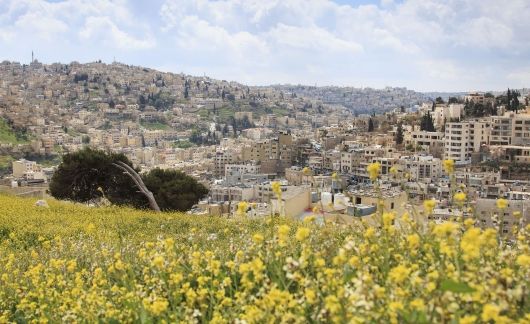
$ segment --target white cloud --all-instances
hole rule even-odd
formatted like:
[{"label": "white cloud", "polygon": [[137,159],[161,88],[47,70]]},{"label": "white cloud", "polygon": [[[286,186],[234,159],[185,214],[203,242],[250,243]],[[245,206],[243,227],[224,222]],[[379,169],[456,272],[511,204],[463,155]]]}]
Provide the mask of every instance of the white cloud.
[{"label": "white cloud", "polygon": [[[3,24],[4,34],[11,36],[2,38],[6,41],[23,37],[33,42],[49,43],[52,39],[57,44],[68,40],[74,42],[92,40],[92,44],[102,41],[109,47],[125,49],[143,49],[153,47],[156,42],[149,34],[148,30],[137,23],[129,11],[128,2],[123,0],[93,0],[89,1],[77,0],[54,2],[49,2],[42,0],[6,0],[5,5],[7,9],[1,17],[0,24],[0,31]],[[142,38],[134,36],[131,32],[133,30],[138,34],[146,35]],[[81,38],[76,40],[77,35]]]},{"label": "white cloud", "polygon": [[[505,88],[504,82],[522,82],[528,79],[515,70],[514,66],[525,66],[530,56],[530,7],[527,0],[373,0],[373,4],[345,5],[329,0],[164,0],[158,9],[155,2],[144,3],[133,0],[72,0],[53,2],[41,0],[0,0],[0,45],[3,57],[12,59],[31,48],[49,47],[50,55],[58,55],[54,60],[63,60],[62,52],[56,54],[52,49],[70,47],[72,60],[77,54],[92,58],[119,50],[118,56],[129,52],[135,63],[150,66],[177,66],[188,71],[198,71],[224,78],[255,83],[291,82],[329,84],[336,82],[380,86],[389,84],[434,90],[438,87],[473,88],[500,85]],[[138,7],[147,8],[150,13],[139,11]]]},{"label": "white cloud", "polygon": [[526,66],[519,68],[519,69],[509,73],[506,77],[508,81],[513,82],[508,86],[515,87],[526,87],[528,88],[530,84],[530,66]]},{"label": "white cloud", "polygon": [[136,38],[123,31],[107,17],[87,17],[84,26],[79,33],[80,37],[85,40],[96,40],[105,42],[106,46],[129,50],[139,50],[152,48],[156,45],[156,41],[153,37]]}]

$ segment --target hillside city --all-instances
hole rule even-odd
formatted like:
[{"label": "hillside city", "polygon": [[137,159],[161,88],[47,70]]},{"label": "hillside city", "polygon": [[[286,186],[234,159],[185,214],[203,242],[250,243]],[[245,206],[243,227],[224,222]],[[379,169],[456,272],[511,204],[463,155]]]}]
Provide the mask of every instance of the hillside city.
[{"label": "hillside city", "polygon": [[[436,98],[404,88],[387,88],[383,89],[289,85],[249,86],[235,82],[163,72],[119,63],[56,64],[46,65],[34,60],[28,65],[6,61],[0,63],[0,150],[1,190],[21,195],[45,195],[48,183],[63,155],[87,146],[125,154],[135,165],[146,171],[156,168],[181,170],[197,179],[208,188],[209,194],[191,210],[190,214],[233,215],[242,200],[251,204],[248,214],[252,217],[280,214],[302,219],[320,205],[322,219],[346,224],[358,217],[374,215],[380,195],[384,196],[385,209],[400,214],[421,206],[424,200],[434,198],[438,204],[428,219],[443,223],[456,214],[475,213],[482,227],[498,226],[498,216],[491,213],[499,196],[509,201],[502,220],[503,234],[510,235],[511,227],[519,223],[512,212],[521,211],[523,225],[530,221],[530,96],[527,88],[502,92],[477,92]],[[476,207],[471,211],[452,209],[450,202],[453,189],[444,168],[444,160],[455,161],[457,186],[467,192],[467,199]],[[377,188],[371,181],[366,166],[378,162],[381,167],[381,179]],[[281,182],[282,196],[273,195],[271,181]]]}]

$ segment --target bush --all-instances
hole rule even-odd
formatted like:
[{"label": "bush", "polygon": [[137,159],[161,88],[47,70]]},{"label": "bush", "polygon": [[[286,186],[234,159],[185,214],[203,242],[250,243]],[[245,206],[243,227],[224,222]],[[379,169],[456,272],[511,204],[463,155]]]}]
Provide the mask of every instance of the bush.
[{"label": "bush", "polygon": [[[193,178],[180,171],[174,170],[165,170],[157,168],[152,170],[148,173],[142,176],[143,181],[147,187],[154,195],[159,206],[162,211],[187,211],[203,197],[209,192],[205,186],[199,183]],[[142,203],[140,207],[147,207],[146,203]]]}]

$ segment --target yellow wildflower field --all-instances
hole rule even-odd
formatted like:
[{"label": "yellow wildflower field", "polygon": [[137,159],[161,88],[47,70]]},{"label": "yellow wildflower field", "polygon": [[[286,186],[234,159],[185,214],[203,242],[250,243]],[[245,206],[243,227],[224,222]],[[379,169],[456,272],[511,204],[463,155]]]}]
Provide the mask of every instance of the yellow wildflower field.
[{"label": "yellow wildflower field", "polygon": [[393,215],[383,215],[381,226],[371,227],[361,222],[355,226],[326,224],[318,225],[310,221],[298,222],[282,218],[250,220],[242,216],[232,219],[165,213],[158,214],[118,207],[90,208],[68,203],[49,201],[49,208],[35,207],[33,200],[0,196],[0,322],[120,322],[311,323],[326,322],[473,323],[477,322],[526,323],[530,321],[529,277],[530,273],[530,227],[518,229],[514,241],[504,242],[493,229],[483,230],[473,227],[472,222],[419,226],[406,216],[397,226],[392,225]]}]

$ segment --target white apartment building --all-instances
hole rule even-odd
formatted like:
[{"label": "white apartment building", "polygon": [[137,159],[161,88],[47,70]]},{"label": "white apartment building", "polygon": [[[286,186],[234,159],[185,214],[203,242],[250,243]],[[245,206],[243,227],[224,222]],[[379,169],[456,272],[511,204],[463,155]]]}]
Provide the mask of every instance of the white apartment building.
[{"label": "white apartment building", "polygon": [[458,119],[458,120],[462,117],[464,110],[464,104],[450,104],[448,105],[439,105],[435,107],[435,109],[431,114],[433,118],[435,125],[440,126],[444,124],[444,122],[448,122],[452,120]]},{"label": "white apartment building", "polygon": [[491,129],[490,145],[507,145],[530,146],[530,114],[516,114],[512,112],[508,112],[501,116],[491,116]]},{"label": "white apartment building", "polygon": [[440,159],[429,155],[414,155],[412,156],[404,156],[399,159],[397,163],[397,167],[399,172],[405,172],[411,175],[410,176],[411,180],[422,182],[431,183],[435,179],[439,178],[442,174],[442,163]]},{"label": "white apartment building", "polygon": [[405,145],[411,145],[414,147],[422,146],[421,147],[426,150],[430,153],[432,153],[431,151],[439,150],[443,149],[444,141],[444,133],[442,132],[413,131],[409,134],[405,134],[405,138],[404,139]]},{"label": "white apartment building", "polygon": [[12,169],[13,177],[18,178],[23,178],[27,180],[45,180],[46,178],[41,166],[36,163],[36,162],[23,159],[12,162]]},{"label": "white apartment building", "polygon": [[479,152],[482,145],[489,145],[490,129],[489,121],[467,121],[467,122],[455,123],[447,123],[446,125],[444,141],[444,158],[454,160],[459,163],[466,163],[471,161],[471,156],[473,152]]},{"label": "white apartment building", "polygon": [[226,164],[225,167],[225,177],[227,177],[245,174],[256,174],[260,173],[260,165],[250,164]]},{"label": "white apartment building", "polygon": [[211,201],[216,202],[225,202],[230,201],[234,202],[243,201],[251,201],[254,197],[254,190],[252,187],[243,185],[235,186],[214,185],[210,189],[209,197]]}]

